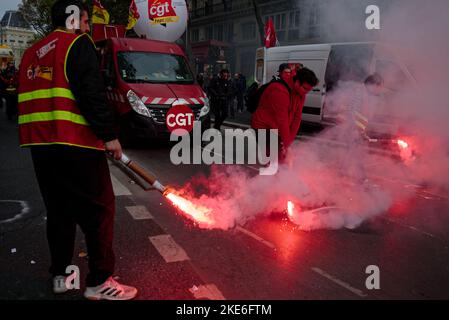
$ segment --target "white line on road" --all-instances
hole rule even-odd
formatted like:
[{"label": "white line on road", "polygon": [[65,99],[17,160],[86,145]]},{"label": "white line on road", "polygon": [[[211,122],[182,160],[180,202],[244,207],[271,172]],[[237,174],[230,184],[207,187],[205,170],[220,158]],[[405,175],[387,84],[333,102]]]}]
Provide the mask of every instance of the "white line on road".
[{"label": "white line on road", "polygon": [[194,286],[188,290],[194,295],[195,299],[199,299],[220,300],[226,300],[225,298],[218,288],[213,284],[205,284],[207,285]]},{"label": "white line on road", "polygon": [[389,218],[382,218],[387,221],[398,225],[404,228],[407,228],[414,231],[424,235],[440,241],[444,243],[446,243],[446,241],[442,239],[437,236],[430,233],[422,230],[416,227],[409,225],[403,223]]},{"label": "white line on road", "polygon": [[161,235],[150,237],[148,238],[154,246],[167,263],[185,261],[190,259],[184,249],[178,245],[170,235],[163,234],[165,235]]},{"label": "white line on road", "polygon": [[449,200],[449,196],[447,195],[439,194],[425,190],[422,189],[422,186],[417,185],[406,181],[388,178],[376,175],[369,175],[368,177],[372,179],[377,179],[386,181],[399,184],[403,184],[405,188],[412,188],[419,189],[415,192],[419,192],[426,195],[442,199]]},{"label": "white line on road", "polygon": [[272,249],[276,249],[276,246],[272,243],[251,232],[248,230],[240,226],[237,226],[236,229],[237,230],[260,242],[265,245]]},{"label": "white line on road", "polygon": [[111,179],[115,196],[131,195],[131,194],[130,190],[123,185],[112,173],[111,175]]},{"label": "white line on road", "polygon": [[130,214],[133,218],[135,220],[143,220],[154,219],[150,212],[149,212],[145,206],[139,205],[141,206],[127,206],[125,207],[126,209]]},{"label": "white line on road", "polygon": [[367,297],[367,294],[363,293],[363,291],[353,287],[349,284],[331,275],[320,269],[318,268],[314,267],[310,269],[315,272],[333,282],[346,289],[360,297]]}]

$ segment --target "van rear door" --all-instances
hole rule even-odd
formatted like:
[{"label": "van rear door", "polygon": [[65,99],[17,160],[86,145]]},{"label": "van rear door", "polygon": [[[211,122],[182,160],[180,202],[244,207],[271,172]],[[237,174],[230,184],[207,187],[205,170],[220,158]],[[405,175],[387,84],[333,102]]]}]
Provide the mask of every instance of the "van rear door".
[{"label": "van rear door", "polygon": [[293,51],[289,53],[288,64],[294,64],[301,63],[305,67],[311,69],[316,75],[320,83],[307,95],[303,111],[303,120],[310,122],[321,122],[322,118],[323,97],[325,93],[325,83],[324,79],[325,71],[329,54],[329,50],[303,50],[299,51]]},{"label": "van rear door", "polygon": [[255,71],[255,75],[254,79],[260,84],[266,83],[265,82],[265,61],[266,49],[267,48],[263,47],[262,48],[258,48],[256,51],[256,58]]}]

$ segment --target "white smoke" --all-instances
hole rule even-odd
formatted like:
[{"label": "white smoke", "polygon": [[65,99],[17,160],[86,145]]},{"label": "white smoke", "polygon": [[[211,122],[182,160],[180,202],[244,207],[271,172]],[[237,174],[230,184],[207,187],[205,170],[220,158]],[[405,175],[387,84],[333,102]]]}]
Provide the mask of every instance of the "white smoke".
[{"label": "white smoke", "polygon": [[[408,84],[388,100],[388,104],[385,109],[398,132],[410,139],[411,145],[416,151],[416,157],[411,161],[406,163],[371,153],[364,147],[365,143],[348,133],[347,120],[340,125],[324,131],[317,137],[333,140],[337,139],[344,147],[334,147],[324,143],[299,141],[291,148],[288,163],[280,168],[277,176],[252,176],[244,170],[234,167],[214,167],[210,176],[195,179],[184,190],[185,194],[195,198],[199,203],[212,209],[211,214],[216,221],[215,228],[227,229],[258,215],[286,211],[288,201],[293,201],[298,211],[296,222],[301,229],[308,230],[327,228],[332,229],[357,227],[364,221],[386,212],[395,201],[412,195],[403,185],[377,180],[372,176],[384,176],[449,191],[449,131],[447,127],[449,116],[449,92],[448,88],[449,66],[449,20],[447,16],[449,9],[449,2],[445,0],[426,2],[419,0],[397,0],[390,2],[385,11],[381,11],[381,30],[376,31],[375,38],[393,47],[398,59],[404,62],[416,78],[417,84]],[[347,16],[354,11],[345,6],[339,6],[340,1],[332,1],[323,6],[321,15],[328,23],[336,36],[347,41],[360,41],[360,35],[369,35],[359,30],[364,24],[352,25],[353,21],[359,21],[360,17]],[[334,112],[340,113],[345,100],[351,99],[357,84],[339,83],[327,103],[334,106]],[[323,206],[332,206],[330,210],[312,211]],[[204,190],[201,195],[195,194],[194,190]],[[399,79],[389,79],[389,81],[402,81]],[[376,4],[375,0],[368,4]]]}]

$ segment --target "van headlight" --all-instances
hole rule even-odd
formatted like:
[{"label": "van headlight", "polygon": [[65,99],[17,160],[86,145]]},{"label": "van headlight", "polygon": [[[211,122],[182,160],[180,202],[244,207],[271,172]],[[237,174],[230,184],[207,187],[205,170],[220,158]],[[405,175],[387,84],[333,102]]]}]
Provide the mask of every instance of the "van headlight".
[{"label": "van headlight", "polygon": [[130,104],[134,111],[141,115],[152,118],[151,117],[151,115],[148,109],[142,101],[133,90],[129,90],[127,94],[127,98]]},{"label": "van headlight", "polygon": [[201,110],[200,112],[200,116],[199,116],[200,118],[207,115],[209,113],[210,109],[209,102],[208,98],[205,98],[204,105]]}]

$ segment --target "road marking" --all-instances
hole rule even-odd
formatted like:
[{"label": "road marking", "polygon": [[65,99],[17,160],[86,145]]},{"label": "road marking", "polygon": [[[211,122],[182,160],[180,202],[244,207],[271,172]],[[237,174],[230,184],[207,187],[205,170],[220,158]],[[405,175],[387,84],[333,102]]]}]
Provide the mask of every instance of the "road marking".
[{"label": "road marking", "polygon": [[149,237],[149,239],[154,246],[167,263],[185,261],[190,259],[184,249],[179,246],[170,235],[159,235],[157,236]]},{"label": "road marking", "polygon": [[139,205],[141,206],[125,206],[126,209],[130,214],[133,218],[135,220],[143,220],[154,219],[150,212],[149,212],[145,206]]},{"label": "road marking", "polygon": [[333,282],[346,289],[360,297],[367,297],[367,294],[363,293],[363,291],[353,287],[349,284],[331,275],[320,269],[318,268],[314,267],[310,269],[315,272]]},{"label": "road marking", "polygon": [[399,184],[403,184],[405,188],[414,188],[419,190],[416,190],[417,195],[419,195],[419,192],[424,193],[430,196],[446,200],[449,200],[449,196],[447,195],[439,194],[432,192],[426,190],[422,188],[423,187],[406,181],[388,178],[376,175],[369,175],[368,177],[372,179],[377,179],[391,182]]},{"label": "road marking", "polygon": [[276,249],[276,246],[272,243],[251,232],[248,230],[240,226],[237,226],[236,229],[237,230],[260,242],[266,246],[267,246],[272,249]]},{"label": "road marking", "polygon": [[213,284],[205,284],[207,285],[194,286],[188,290],[194,295],[195,299],[199,299],[220,300],[226,300],[225,298],[218,288]]},{"label": "road marking", "polygon": [[111,175],[111,179],[115,196],[131,195],[131,194],[130,190],[123,185],[112,173]]},{"label": "road marking", "polygon": [[442,239],[437,236],[430,233],[417,228],[418,227],[411,226],[395,220],[393,220],[389,218],[382,218],[387,221],[398,225],[404,228],[407,228],[414,231],[424,235],[440,241],[445,244],[446,244],[446,241]]},{"label": "road marking", "polygon": [[2,220],[0,220],[0,224],[5,224],[13,222],[19,220],[23,218],[30,212],[30,208],[27,201],[17,200],[0,200],[0,203],[16,203],[20,205],[21,207],[20,213],[15,214],[14,217],[8,219]]}]

